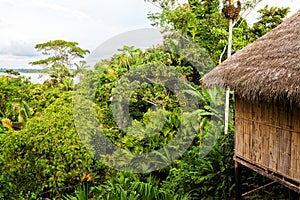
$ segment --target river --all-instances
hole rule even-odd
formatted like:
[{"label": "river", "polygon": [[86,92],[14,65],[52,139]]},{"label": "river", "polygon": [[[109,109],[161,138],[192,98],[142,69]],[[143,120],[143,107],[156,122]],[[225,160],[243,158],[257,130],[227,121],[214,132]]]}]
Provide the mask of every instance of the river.
[{"label": "river", "polygon": [[[48,74],[38,73],[20,73],[20,76],[23,76],[30,79],[31,82],[35,84],[41,84],[46,80],[50,78]],[[0,76],[3,75],[7,75],[7,73],[0,72]]]}]

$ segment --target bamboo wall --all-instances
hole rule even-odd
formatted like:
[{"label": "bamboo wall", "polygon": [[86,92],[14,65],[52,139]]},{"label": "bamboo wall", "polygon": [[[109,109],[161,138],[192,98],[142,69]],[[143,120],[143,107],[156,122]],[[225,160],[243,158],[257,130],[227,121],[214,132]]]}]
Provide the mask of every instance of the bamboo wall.
[{"label": "bamboo wall", "polygon": [[236,98],[235,102],[235,156],[243,159],[255,165],[280,175],[298,183],[300,183],[300,108],[296,107],[292,109],[286,106],[266,103],[255,103],[245,102],[238,98]]}]

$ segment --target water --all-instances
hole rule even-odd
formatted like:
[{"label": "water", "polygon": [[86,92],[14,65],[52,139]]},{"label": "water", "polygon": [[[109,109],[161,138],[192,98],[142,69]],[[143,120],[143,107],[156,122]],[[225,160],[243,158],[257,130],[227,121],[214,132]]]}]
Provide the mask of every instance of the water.
[{"label": "water", "polygon": [[[30,79],[31,82],[35,84],[40,84],[44,83],[45,80],[49,80],[50,78],[51,77],[47,74],[39,73],[20,73],[20,76],[23,76]],[[7,73],[0,72],[0,76],[3,75],[7,75]]]}]

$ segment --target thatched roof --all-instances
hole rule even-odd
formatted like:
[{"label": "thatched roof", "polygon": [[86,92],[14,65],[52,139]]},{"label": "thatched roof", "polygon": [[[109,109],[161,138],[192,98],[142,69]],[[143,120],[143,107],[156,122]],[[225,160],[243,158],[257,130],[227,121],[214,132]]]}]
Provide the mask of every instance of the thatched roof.
[{"label": "thatched roof", "polygon": [[218,86],[225,87],[229,86],[239,96],[247,100],[261,100],[270,102],[272,101],[283,100],[286,102],[295,102],[300,106],[300,20],[300,10],[298,12],[286,20],[277,27],[251,44],[236,53],[211,71],[202,78],[202,83],[205,87]]}]

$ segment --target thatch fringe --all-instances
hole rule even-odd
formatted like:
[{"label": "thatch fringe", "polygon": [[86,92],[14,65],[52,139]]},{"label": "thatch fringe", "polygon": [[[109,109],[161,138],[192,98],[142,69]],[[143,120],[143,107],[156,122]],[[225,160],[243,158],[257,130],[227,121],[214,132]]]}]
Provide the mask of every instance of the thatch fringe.
[{"label": "thatch fringe", "polygon": [[211,86],[225,87],[229,86],[233,90],[242,98],[252,101],[258,100],[263,100],[268,102],[280,100],[286,102],[295,102],[300,106],[300,19],[300,10],[291,17],[286,20],[277,27],[256,41],[236,53],[203,77],[201,81],[204,87],[213,87]]}]

